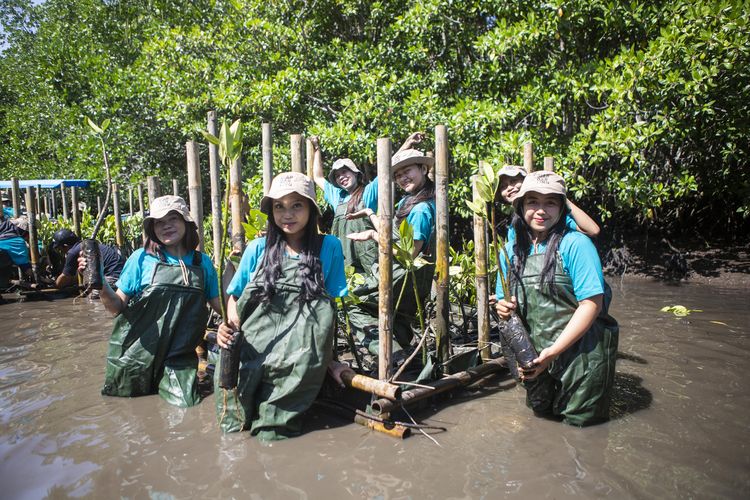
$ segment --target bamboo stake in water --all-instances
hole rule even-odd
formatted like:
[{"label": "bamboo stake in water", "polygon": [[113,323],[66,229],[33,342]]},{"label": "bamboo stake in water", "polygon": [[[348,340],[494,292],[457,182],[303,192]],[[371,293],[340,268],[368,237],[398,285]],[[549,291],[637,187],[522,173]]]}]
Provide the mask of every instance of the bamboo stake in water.
[{"label": "bamboo stake in water", "polygon": [[172,187],[173,195],[175,196],[179,196],[179,186],[178,181],[176,178],[172,178]]},{"label": "bamboo stake in water", "polygon": [[70,220],[67,203],[65,189],[65,183],[64,181],[60,183],[60,188],[63,218],[66,222]]},{"label": "bamboo stake in water", "polygon": [[158,176],[147,176],[147,190],[148,194],[149,210],[151,209],[153,202],[156,198],[160,197],[160,187],[159,180]]},{"label": "bamboo stake in water", "polygon": [[270,188],[273,176],[273,146],[272,129],[270,123],[262,123],[262,146],[263,168],[263,189],[264,195],[267,194]]},{"label": "bamboo stake in water", "polygon": [[29,246],[30,258],[34,282],[36,282],[38,278],[39,257],[38,244],[37,245],[38,233],[37,220],[35,210],[35,195],[33,186],[28,186],[26,189],[26,204],[29,228]]},{"label": "bamboo stake in water", "polygon": [[524,143],[524,160],[523,165],[525,169],[528,173],[533,172],[534,169],[533,164],[533,145],[531,141]]},{"label": "bamboo stake in water", "polygon": [[305,173],[304,164],[303,136],[300,134],[293,134],[290,136],[291,158],[291,171],[294,172]]},{"label": "bamboo stake in water", "polygon": [[393,219],[391,153],[391,142],[389,138],[378,138],[377,144],[378,179],[379,249],[379,310],[378,321],[379,343],[379,379],[388,381],[391,371],[392,340],[393,324],[393,234]]},{"label": "bamboo stake in water", "polygon": [[79,200],[78,195],[78,189],[75,185],[71,187],[72,213],[74,231],[77,236],[81,237],[81,229],[79,212],[78,207]]},{"label": "bamboo stake in water", "polygon": [[120,215],[119,191],[117,183],[112,183],[112,193],[113,211],[115,223],[116,237],[116,245],[120,248],[124,248],[124,240],[122,222]]},{"label": "bamboo stake in water", "polygon": [[[213,246],[213,255],[214,263],[218,268],[221,252],[222,229],[221,184],[221,177],[220,173],[221,161],[219,154],[218,146],[209,142],[208,148],[209,156],[210,184],[212,224]],[[208,116],[207,131],[215,137],[219,136],[217,121],[217,116],[215,111],[209,111]]]},{"label": "bamboo stake in water", "polygon": [[139,207],[139,211],[142,217],[145,217],[144,195],[143,190],[143,186],[142,182],[139,182],[137,186],[137,191]]},{"label": "bamboo stake in water", "polygon": [[200,164],[198,144],[194,141],[188,141],[186,145],[187,167],[188,187],[189,203],[191,216],[197,226],[199,238],[199,250],[202,252],[204,248],[203,233],[203,215],[202,192],[202,186],[200,172]]},{"label": "bamboo stake in water", "polygon": [[547,171],[553,172],[554,170],[554,159],[553,157],[545,156],[544,159],[544,170]]},{"label": "bamboo stake in water", "polygon": [[448,360],[450,349],[450,339],[448,326],[449,320],[449,233],[448,188],[449,179],[448,164],[448,140],[446,126],[438,125],[435,129],[435,185],[436,207],[436,231],[437,241],[435,265],[437,288],[435,330],[437,356],[440,363]]},{"label": "bamboo stake in water", "polygon": [[[487,264],[487,231],[485,218],[475,213],[473,216],[474,236],[475,262],[476,296],[478,323],[478,340],[481,357],[485,361],[490,359],[490,350],[489,297],[489,290]],[[472,176],[473,200],[474,204],[482,204],[483,202],[477,188],[478,176]]]},{"label": "bamboo stake in water", "polygon": [[19,217],[21,213],[20,210],[20,185],[18,177],[11,177],[11,194],[12,205],[14,213],[14,217]]},{"label": "bamboo stake in water", "polygon": [[245,247],[244,230],[242,223],[245,219],[244,209],[242,197],[242,163],[239,157],[230,168],[230,186],[231,202],[232,228],[232,247],[242,253]]}]

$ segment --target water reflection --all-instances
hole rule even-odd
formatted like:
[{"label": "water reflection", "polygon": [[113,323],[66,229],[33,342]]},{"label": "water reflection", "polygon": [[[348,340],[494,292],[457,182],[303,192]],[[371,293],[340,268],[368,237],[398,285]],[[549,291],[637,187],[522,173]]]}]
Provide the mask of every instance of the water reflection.
[{"label": "water reflection", "polygon": [[[503,496],[600,498],[605,497],[747,497],[750,492],[747,413],[750,408],[750,390],[744,380],[748,365],[750,327],[746,293],[703,286],[670,286],[625,280],[616,286],[612,311],[622,327],[610,422],[581,430],[534,417],[526,407],[523,388],[488,388],[478,392],[457,394],[447,402],[414,411],[415,417],[449,429],[433,435],[438,445],[418,434],[401,442],[318,412],[312,416],[306,435],[267,447],[245,433],[223,436],[217,430],[213,396],[196,407],[186,409],[169,406],[156,396],[130,399],[101,397],[105,352],[111,321],[100,306],[68,301],[0,305],[0,321],[6,331],[0,338],[0,477],[6,499],[74,496],[271,498],[359,497],[376,498],[495,498]],[[672,303],[704,311],[680,320],[658,310]]]}]

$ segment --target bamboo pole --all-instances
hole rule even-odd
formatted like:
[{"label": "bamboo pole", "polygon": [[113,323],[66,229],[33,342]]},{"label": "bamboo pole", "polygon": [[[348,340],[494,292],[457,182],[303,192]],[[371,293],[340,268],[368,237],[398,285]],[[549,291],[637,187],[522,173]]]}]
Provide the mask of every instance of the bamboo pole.
[{"label": "bamboo pole", "polygon": [[50,190],[51,199],[52,211],[52,215],[55,219],[58,215],[57,206],[56,194],[55,190]]},{"label": "bamboo pole", "polygon": [[134,204],[133,189],[131,185],[128,189],[128,193],[129,211],[129,215],[132,216],[133,214],[133,206]]},{"label": "bamboo pole", "polygon": [[[70,220],[65,191],[65,183],[64,181],[60,183],[61,205],[63,218],[66,222]],[[27,209],[28,211],[28,206]]]},{"label": "bamboo pole", "polygon": [[[403,405],[411,404],[412,403],[458,387],[469,385],[491,374],[507,369],[505,358],[497,358],[462,372],[446,376],[444,378],[423,384],[429,387],[420,387],[410,390],[402,392],[401,399],[397,401],[393,401],[383,398],[374,401],[371,406],[374,415],[380,415],[393,412]],[[515,386],[515,382],[512,378],[507,387]]]},{"label": "bamboo pole", "polygon": [[30,258],[33,276],[35,282],[37,281],[39,264],[38,235],[38,223],[35,211],[36,206],[34,189],[33,185],[26,188],[26,205],[29,228],[29,246]]},{"label": "bamboo pole", "polygon": [[544,159],[544,170],[547,171],[553,172],[554,170],[554,158],[549,156],[545,156]]},{"label": "bamboo pole", "polygon": [[48,218],[51,218],[49,203],[49,195],[45,195],[44,198],[43,202],[44,204],[44,213],[47,214]]},{"label": "bamboo pole", "polygon": [[101,196],[98,195],[97,198],[97,213],[100,214],[102,213],[102,203]]},{"label": "bamboo pole", "polygon": [[158,176],[147,176],[147,187],[149,211],[155,199],[161,196],[160,191],[159,179]]},{"label": "bamboo pole", "polygon": [[341,380],[346,386],[392,400],[396,400],[400,398],[402,390],[400,386],[381,380],[374,379],[366,376],[357,374],[352,370],[344,370],[341,374]]},{"label": "bamboo pole", "polygon": [[81,237],[81,224],[79,212],[78,207],[78,199],[79,201],[78,193],[78,189],[75,185],[71,187],[72,215],[73,221],[74,231],[77,236]]},{"label": "bamboo pole", "polygon": [[304,161],[303,138],[302,134],[292,134],[290,137],[291,159],[291,171],[294,172],[304,173]]},{"label": "bamboo pole", "polygon": [[378,236],[379,240],[379,307],[378,321],[379,341],[379,379],[384,380],[389,379],[391,372],[392,340],[393,326],[393,289],[392,285],[393,271],[393,237],[392,233],[393,227],[392,179],[391,160],[391,142],[389,138],[378,138],[377,143],[378,183],[379,198],[378,202],[379,224]]},{"label": "bamboo pole", "polygon": [[38,184],[36,188],[35,194],[36,202],[36,211],[37,215],[41,218],[42,210],[42,204],[41,200],[43,196],[42,193],[42,189],[40,184]]},{"label": "bamboo pole", "polygon": [[435,186],[436,208],[436,234],[437,238],[435,274],[437,287],[435,328],[437,357],[440,363],[448,360],[450,351],[449,318],[449,234],[448,187],[449,180],[448,163],[449,158],[447,129],[444,124],[435,127]]},{"label": "bamboo pole", "polygon": [[125,244],[123,232],[122,221],[120,216],[120,212],[119,191],[117,183],[112,183],[112,191],[113,211],[115,223],[116,237],[116,244],[119,248],[123,248]]},{"label": "bamboo pole", "polygon": [[533,145],[531,141],[529,141],[524,144],[524,158],[523,165],[528,174],[534,170],[533,163]]},{"label": "bamboo pole", "polygon": [[396,424],[391,426],[387,426],[381,422],[376,421],[355,413],[354,422],[368,428],[402,440],[410,435],[410,429],[402,425]]},{"label": "bamboo pole", "polygon": [[173,195],[175,196],[179,196],[179,186],[178,181],[176,178],[172,178],[172,187]]},{"label": "bamboo pole", "polygon": [[[483,361],[489,360],[491,354],[489,345],[490,331],[489,306],[489,290],[487,264],[488,255],[487,248],[487,230],[485,218],[477,214],[473,214],[475,261],[476,296],[478,323],[478,343]],[[478,175],[472,176],[473,198],[474,204],[484,205],[477,189]],[[482,165],[479,170],[482,171]]]},{"label": "bamboo pole", "polygon": [[310,139],[306,139],[306,166],[307,176],[312,179],[313,177],[314,151],[314,147]]},{"label": "bamboo pole", "polygon": [[270,188],[273,176],[273,141],[271,123],[262,123],[262,146],[263,168],[263,189],[264,195],[267,194]]},{"label": "bamboo pole", "polygon": [[232,247],[242,253],[245,247],[244,234],[244,229],[241,224],[244,219],[243,213],[242,192],[242,163],[239,157],[230,168],[230,194],[231,198],[232,232]]},{"label": "bamboo pole", "polygon": [[137,186],[137,191],[139,207],[139,211],[142,217],[145,217],[144,196],[143,190],[143,186],[142,182],[139,182]]},{"label": "bamboo pole", "polygon": [[14,213],[14,217],[19,217],[21,213],[20,208],[20,188],[19,179],[16,177],[11,177],[11,197],[12,205]]},{"label": "bamboo pole", "polygon": [[[221,251],[222,227],[221,174],[220,175],[221,162],[218,147],[210,142],[208,146],[209,160],[212,226],[213,248],[213,258],[215,266],[219,266]],[[209,133],[216,137],[219,136],[216,111],[208,111],[207,120],[207,128]]]},{"label": "bamboo pole", "polygon": [[198,143],[194,141],[188,141],[186,145],[187,167],[188,187],[190,210],[191,215],[197,227],[199,236],[199,250],[202,252],[204,248],[203,225],[202,183],[201,182],[199,152]]}]

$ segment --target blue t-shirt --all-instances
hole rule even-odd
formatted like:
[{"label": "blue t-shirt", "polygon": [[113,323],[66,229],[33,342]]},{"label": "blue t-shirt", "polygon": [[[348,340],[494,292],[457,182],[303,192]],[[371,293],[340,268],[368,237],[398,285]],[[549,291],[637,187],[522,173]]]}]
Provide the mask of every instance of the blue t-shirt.
[{"label": "blue t-shirt", "polygon": [[[414,240],[418,240],[423,241],[423,250],[426,248],[430,241],[432,233],[435,227],[435,217],[436,209],[435,200],[432,199],[427,201],[421,202],[414,206],[406,217],[407,222],[412,226]],[[397,205],[397,211],[409,198],[405,197]]]},{"label": "blue t-shirt", "polygon": [[3,212],[4,216],[10,218],[14,217],[14,211],[12,207],[3,207]]},{"label": "blue t-shirt", "polygon": [[[116,284],[117,288],[130,297],[140,294],[150,284],[156,264],[160,262],[159,257],[147,253],[141,247],[128,258]],[[218,297],[219,293],[217,273],[210,258],[206,254],[201,254],[201,267],[204,271],[204,293],[207,300]],[[167,264],[179,264],[179,259],[188,266],[193,264],[194,251],[190,251],[181,259],[164,252]]]},{"label": "blue t-shirt", "polygon": [[[579,302],[590,297],[604,293],[604,281],[600,259],[593,243],[586,235],[577,231],[568,231],[563,237],[558,248],[558,252],[561,256],[564,272],[571,277],[575,297]],[[496,295],[499,299],[504,298],[500,277],[498,272],[496,288]],[[509,259],[513,261],[513,242],[508,242],[505,246]],[[505,258],[500,258],[503,275],[508,276]],[[538,253],[544,253],[546,246],[546,242],[538,245]],[[532,244],[530,256],[534,250]]]},{"label": "blue t-shirt", "polygon": [[[344,259],[341,243],[335,236],[325,235],[320,253],[320,257],[326,290],[333,297],[342,297],[347,295],[347,285],[344,267]],[[227,289],[227,294],[240,297],[246,286],[252,280],[260,262],[266,246],[266,237],[253,239],[245,250],[237,270]]]},{"label": "blue t-shirt", "polygon": [[[573,217],[568,213],[566,216],[565,223],[567,228],[573,231],[577,231],[578,227]],[[515,241],[516,237],[516,233],[515,228],[511,225],[509,225],[508,228],[506,241],[511,242]]]},{"label": "blue t-shirt", "polygon": [[21,236],[11,236],[1,239],[0,240],[0,250],[3,250],[8,253],[13,263],[18,266],[24,269],[30,265],[29,251],[25,241]]},{"label": "blue t-shirt", "polygon": [[[328,204],[335,209],[341,204],[348,202],[352,195],[345,189],[338,187],[326,180],[324,182],[324,198]],[[378,198],[377,177],[365,185],[362,200],[365,208],[369,208],[376,212],[378,208]]]},{"label": "blue t-shirt", "polygon": [[[111,246],[98,243],[104,276],[115,279],[119,277],[125,263],[125,258],[121,255],[117,249]],[[62,273],[67,276],[75,276],[77,273],[78,263],[77,261],[81,251],[81,242],[77,242],[66,254],[64,267]]]}]

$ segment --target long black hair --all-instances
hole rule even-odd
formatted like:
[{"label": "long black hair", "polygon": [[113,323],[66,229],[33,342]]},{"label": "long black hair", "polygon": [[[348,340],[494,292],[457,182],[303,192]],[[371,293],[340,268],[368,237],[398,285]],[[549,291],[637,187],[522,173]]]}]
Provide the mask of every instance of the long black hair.
[{"label": "long black hair", "polygon": [[408,195],[404,198],[404,202],[400,207],[395,214],[395,219],[397,228],[404,219],[408,216],[414,206],[422,202],[435,199],[435,186],[433,181],[427,176],[427,167],[424,165],[425,171],[424,177],[425,182],[419,191],[413,195]]},{"label": "long black hair", "polygon": [[[541,274],[540,285],[542,289],[546,287],[549,294],[554,294],[556,257],[561,240],[567,231],[566,218],[569,212],[564,195],[556,195],[560,197],[561,208],[560,217],[556,223],[550,230],[547,236],[544,261]],[[515,206],[512,223],[516,233],[516,238],[513,250],[514,255],[511,272],[511,281],[520,282],[532,244],[531,230],[523,217],[523,200],[520,200]]]},{"label": "long black hair", "polygon": [[[303,246],[300,256],[298,268],[298,277],[301,282],[301,298],[303,302],[307,303],[326,294],[320,257],[320,253],[324,236],[318,233],[318,209],[311,200],[305,199],[309,206],[310,215],[304,230]],[[286,238],[280,227],[274,222],[272,208],[268,218],[266,234],[266,245],[258,271],[263,285],[255,294],[255,298],[267,304],[274,296],[277,279],[281,276],[286,249]]]}]

